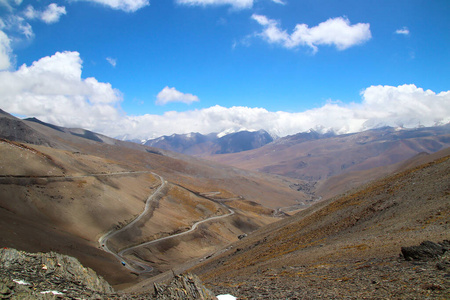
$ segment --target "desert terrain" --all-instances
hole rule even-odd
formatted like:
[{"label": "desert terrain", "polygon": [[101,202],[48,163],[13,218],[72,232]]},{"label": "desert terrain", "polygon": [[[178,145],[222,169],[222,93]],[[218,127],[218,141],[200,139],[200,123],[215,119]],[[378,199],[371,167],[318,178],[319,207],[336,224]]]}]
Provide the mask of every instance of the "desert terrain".
[{"label": "desert terrain", "polygon": [[[0,175],[0,208],[3,245],[21,250],[32,251],[55,251],[77,257],[83,264],[92,268],[114,285],[127,285],[172,269],[182,262],[200,259],[221,249],[241,236],[280,219],[275,213],[278,207],[295,205],[307,195],[289,187],[294,183],[288,179],[250,172],[205,162],[201,160],[135,144],[122,142],[84,130],[61,128],[34,120],[24,121],[2,112],[1,118],[3,138],[0,143],[1,162]],[[108,253],[99,240],[103,235],[122,230],[107,240]],[[129,248],[158,239],[162,240],[142,247]],[[168,239],[163,238],[182,232],[188,233]],[[120,251],[127,250],[122,256],[116,256]],[[137,263],[146,265],[145,272]],[[189,231],[194,225],[196,230]],[[148,209],[143,215],[146,205]]]},{"label": "desert terrain", "polygon": [[303,140],[302,134],[289,142],[275,142],[255,150],[210,158],[217,162],[114,139],[81,129],[64,128],[41,122],[37,119],[21,120],[1,111],[0,118],[0,210],[1,246],[31,252],[57,252],[75,257],[107,280],[117,291],[138,297],[149,293],[155,283],[173,279],[174,275],[187,272],[196,273],[215,294],[227,292],[242,299],[378,298],[444,298],[448,296],[450,263],[445,255],[431,260],[410,262],[400,255],[402,247],[418,245],[427,240],[437,243],[449,240],[450,205],[448,127],[402,132],[389,130],[367,132],[349,136]]}]

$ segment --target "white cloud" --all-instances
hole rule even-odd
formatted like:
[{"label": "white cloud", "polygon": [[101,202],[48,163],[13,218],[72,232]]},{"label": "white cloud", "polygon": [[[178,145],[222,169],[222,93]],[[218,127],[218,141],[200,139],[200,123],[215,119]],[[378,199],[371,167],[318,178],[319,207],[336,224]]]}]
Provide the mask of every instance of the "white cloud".
[{"label": "white cloud", "polygon": [[409,35],[410,33],[409,29],[406,27],[402,27],[404,28],[398,29],[394,32],[397,34],[405,35]]},{"label": "white cloud", "polygon": [[78,1],[85,1],[98,3],[109,7],[118,10],[122,10],[126,12],[134,12],[140,9],[149,5],[151,5],[150,4],[149,0],[75,0]]},{"label": "white cloud", "polygon": [[117,59],[111,58],[112,57],[108,57],[106,58],[107,62],[111,64],[111,66],[116,67],[117,63]]},{"label": "white cloud", "polygon": [[59,6],[54,3],[50,3],[52,4],[49,4],[46,10],[42,12],[41,16],[41,20],[48,24],[58,22],[61,16],[66,14],[66,10],[64,6]]},{"label": "white cloud", "polygon": [[[302,112],[293,113],[280,111],[272,112],[262,108],[213,106],[208,108],[179,112],[171,111],[161,115],[148,114],[135,116],[126,116],[120,108],[121,94],[108,83],[103,83],[94,78],[82,79],[82,61],[78,52],[63,52],[40,59],[29,66],[23,65],[16,71],[0,71],[0,108],[10,113],[36,117],[46,122],[68,127],[80,127],[102,133],[113,137],[127,135],[132,138],[144,139],[177,133],[199,132],[203,133],[220,132],[231,129],[235,131],[243,129],[252,130],[264,129],[281,137],[312,129],[324,132],[332,130],[340,134],[354,132],[385,126],[403,127],[432,126],[450,123],[450,90],[438,93],[420,88],[412,84],[397,86],[370,86],[361,92],[361,102],[346,104],[331,101],[320,107]],[[179,101],[189,102],[199,98],[193,95],[180,93],[174,88],[165,87],[160,93],[162,102]]]},{"label": "white cloud", "polygon": [[6,34],[2,31],[0,29],[0,71],[9,69],[11,66],[11,60],[12,50],[10,46],[10,40]]},{"label": "white cloud", "polygon": [[48,24],[54,23],[58,22],[61,16],[66,14],[66,10],[64,6],[59,6],[54,3],[52,3],[48,5],[46,9],[42,11],[36,11],[32,5],[28,5],[24,12],[25,17],[29,19],[39,19],[44,22]]},{"label": "white cloud", "polygon": [[25,17],[29,19],[33,19],[37,18],[39,13],[36,11],[32,5],[28,5],[24,11],[23,13],[25,16]]},{"label": "white cloud", "polygon": [[273,2],[279,4],[284,5],[287,3],[281,0],[272,0]]},{"label": "white cloud", "polygon": [[9,3],[11,2],[14,2],[14,4],[18,5],[22,2],[20,1],[3,0],[0,0],[0,7],[4,7],[8,10],[10,11],[13,10],[13,6]]},{"label": "white cloud", "polygon": [[[205,6],[212,5],[216,6],[223,5],[229,5],[236,9],[247,9],[252,7],[254,2],[254,0],[176,0],[178,4],[182,4],[196,6]],[[280,0],[273,0],[275,2]]]},{"label": "white cloud", "polygon": [[107,134],[114,136],[120,136],[128,133],[139,139],[149,138],[178,133],[200,132],[205,134],[213,132],[220,132],[230,129],[236,131],[244,129],[251,130],[263,129],[280,136],[284,136],[306,131],[311,128],[323,132],[332,130],[340,134],[355,132],[386,126],[412,128],[420,125],[427,126],[442,125],[450,122],[450,91],[442,92],[437,94],[430,90],[424,90],[412,85],[392,86],[372,86],[366,89],[361,93],[362,103],[343,104],[339,103],[328,103],[321,107],[303,112],[293,113],[279,111],[271,112],[263,108],[235,107],[226,108],[218,105],[203,109],[180,112],[171,111],[161,115],[127,116],[109,128]]},{"label": "white cloud", "polygon": [[119,104],[122,98],[118,90],[113,89],[109,83],[102,83],[93,78],[81,79],[82,62],[78,52],[59,52],[52,56],[41,58],[30,66],[22,65],[17,71],[11,72],[5,71],[0,73],[0,107],[8,112],[22,115],[33,116],[54,124],[72,127],[81,127],[102,132],[112,123],[119,120],[120,114]]},{"label": "white cloud", "polygon": [[156,104],[160,105],[164,105],[171,102],[180,102],[188,104],[199,101],[198,97],[194,95],[190,94],[187,93],[187,94],[177,91],[174,87],[170,88],[167,85],[163,90],[158,93],[157,98]]},{"label": "white cloud", "polygon": [[350,25],[350,21],[346,18],[339,17],[327,20],[314,27],[309,28],[307,24],[297,24],[291,35],[286,30],[282,30],[279,23],[275,20],[270,19],[263,15],[252,14],[252,18],[264,27],[263,31],[257,35],[261,37],[271,44],[278,44],[286,48],[295,48],[299,46],[309,46],[316,54],[319,45],[334,45],[339,50],[344,50],[348,48],[365,42],[371,38],[370,24],[365,23],[361,23]]},{"label": "white cloud", "polygon": [[3,29],[9,33],[11,39],[11,35],[23,35],[28,39],[34,38],[34,34],[31,26],[23,17],[16,15],[11,15],[9,16],[3,20]]}]

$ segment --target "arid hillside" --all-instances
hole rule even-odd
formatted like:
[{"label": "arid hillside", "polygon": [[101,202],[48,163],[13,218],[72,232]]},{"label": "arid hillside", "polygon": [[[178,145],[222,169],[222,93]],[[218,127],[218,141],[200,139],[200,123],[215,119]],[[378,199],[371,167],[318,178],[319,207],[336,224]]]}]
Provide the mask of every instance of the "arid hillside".
[{"label": "arid hillside", "polygon": [[[0,111],[0,210],[1,246],[32,252],[53,251],[74,256],[101,275],[116,288],[139,292],[150,290],[155,282],[191,268],[217,293],[229,292],[245,299],[315,298],[319,296],[347,295],[409,298],[422,296],[441,297],[448,289],[447,265],[444,259],[441,272],[426,262],[418,274],[416,266],[397,258],[401,247],[419,244],[424,240],[441,241],[449,238],[449,148],[430,155],[424,153],[395,165],[395,155],[389,157],[389,167],[376,164],[386,153],[367,159],[358,167],[347,168],[352,172],[337,173],[326,181],[303,180],[231,167],[168,151],[116,140],[86,130],[62,128],[33,119],[22,120]],[[367,132],[366,146],[357,151],[364,158],[372,143],[394,154],[400,144],[416,151],[445,149],[448,134],[434,135],[423,128],[421,141],[385,142],[379,132]],[[317,155],[323,151],[325,161],[332,156],[331,148],[323,149],[309,140]],[[352,145],[345,137],[341,137],[339,154],[347,158],[344,150]],[[337,198],[333,196],[361,183],[366,185]],[[399,172],[368,185],[367,180],[389,174],[395,170]],[[338,160],[332,160],[325,168],[334,169]],[[300,212],[289,219],[286,214],[296,210]],[[320,199],[319,194],[330,198],[311,205]]]},{"label": "arid hillside", "polygon": [[[205,158],[228,165],[250,170],[279,175],[310,182],[313,186],[316,197],[328,197],[345,191],[350,188],[390,173],[396,168],[395,164],[421,153],[433,153],[450,146],[450,125],[437,127],[400,130],[388,127],[358,133],[342,135],[324,135],[313,131],[285,137],[258,149],[238,153],[210,156]],[[322,190],[317,190],[321,185],[328,186],[327,180],[338,175],[343,184],[341,188],[335,190],[331,193],[326,193]],[[349,179],[344,178],[348,173]],[[357,173],[358,180],[354,180]]]},{"label": "arid hillside", "polygon": [[361,299],[365,298],[418,299],[428,298],[447,299],[450,295],[450,253],[427,260],[408,261],[400,256],[402,247],[418,245],[424,241],[441,242],[450,238],[450,157],[444,152],[437,152],[433,161],[421,165],[424,156],[416,158],[413,168],[405,169],[390,176],[363,186],[339,197],[318,203],[292,217],[263,228],[246,238],[232,245],[227,252],[216,256],[193,269],[211,289],[229,292],[240,299],[293,299],[342,298]]},{"label": "arid hillside", "polygon": [[[168,270],[180,264],[206,256],[237,240],[239,236],[280,219],[275,213],[276,208],[294,205],[309,196],[290,187],[296,182],[281,177],[269,176],[222,166],[194,158],[131,143],[122,142],[85,130],[63,128],[33,120],[24,121],[2,112],[0,116],[0,208],[1,246],[33,252],[42,251],[53,251],[77,257],[83,264],[92,268],[114,285],[132,283]],[[140,244],[158,240],[162,240],[140,248]],[[173,234],[188,233],[171,238]],[[189,232],[194,225],[199,227]]]}]

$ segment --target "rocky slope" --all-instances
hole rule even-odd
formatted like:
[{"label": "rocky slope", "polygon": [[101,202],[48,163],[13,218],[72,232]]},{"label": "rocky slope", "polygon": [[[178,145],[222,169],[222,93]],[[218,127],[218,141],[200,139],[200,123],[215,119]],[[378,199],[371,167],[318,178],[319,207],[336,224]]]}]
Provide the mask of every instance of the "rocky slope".
[{"label": "rocky slope", "polygon": [[185,300],[202,299],[207,300],[216,298],[209,290],[205,288],[197,277],[192,275],[185,275],[175,276],[170,283],[156,285],[148,291],[137,294],[116,293],[113,289],[103,278],[98,276],[93,270],[82,266],[77,259],[53,252],[47,253],[29,253],[12,249],[5,248],[0,250],[0,299],[55,299],[59,298],[68,299],[153,299],[164,300],[172,299]]},{"label": "rocky slope", "polygon": [[450,156],[445,156],[433,161],[395,174],[357,189],[342,196],[318,203],[290,218],[261,229],[231,247],[228,251],[211,259],[193,270],[211,289],[228,292],[243,299],[315,299],[319,298],[336,299],[388,298],[393,299],[422,299],[427,298],[448,299],[450,295],[450,256],[447,252],[428,260],[414,260],[401,256],[403,247],[415,246],[426,240],[436,243],[450,239]]}]

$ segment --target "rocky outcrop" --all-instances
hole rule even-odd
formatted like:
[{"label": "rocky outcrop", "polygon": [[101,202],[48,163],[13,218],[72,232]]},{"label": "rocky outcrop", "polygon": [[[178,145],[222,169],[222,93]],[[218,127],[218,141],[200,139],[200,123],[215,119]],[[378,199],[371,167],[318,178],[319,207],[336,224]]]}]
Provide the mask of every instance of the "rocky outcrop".
[{"label": "rocky outcrop", "polygon": [[82,297],[86,298],[95,297],[100,297],[114,292],[111,286],[101,277],[100,277],[91,269],[83,267],[79,261],[75,258],[53,252],[47,253],[35,253],[33,254],[13,249],[4,248],[0,250],[0,276],[2,281],[3,295],[8,295],[8,290],[16,296],[18,289],[25,293],[29,290],[30,300],[36,293],[42,295],[49,294],[64,295],[68,297]]},{"label": "rocky outcrop", "polygon": [[154,291],[148,291],[137,294],[116,293],[108,283],[91,269],[83,267],[77,259],[72,257],[53,252],[47,253],[29,253],[3,247],[0,251],[0,299],[97,299],[138,299],[179,300],[205,300],[216,299],[212,292],[205,288],[198,277],[189,274],[175,276],[169,284],[155,284]]},{"label": "rocky outcrop", "polygon": [[162,285],[156,284],[154,285],[155,291],[154,298],[160,300],[192,300],[196,299],[201,300],[205,300],[216,299],[212,292],[205,288],[197,276],[189,274],[187,275],[176,276],[168,285]]},{"label": "rocky outcrop", "polygon": [[431,241],[425,241],[421,243],[421,244],[417,246],[403,247],[401,249],[402,254],[405,260],[427,260],[439,258],[441,256],[450,249],[450,243],[449,239],[439,243],[435,243]]}]

